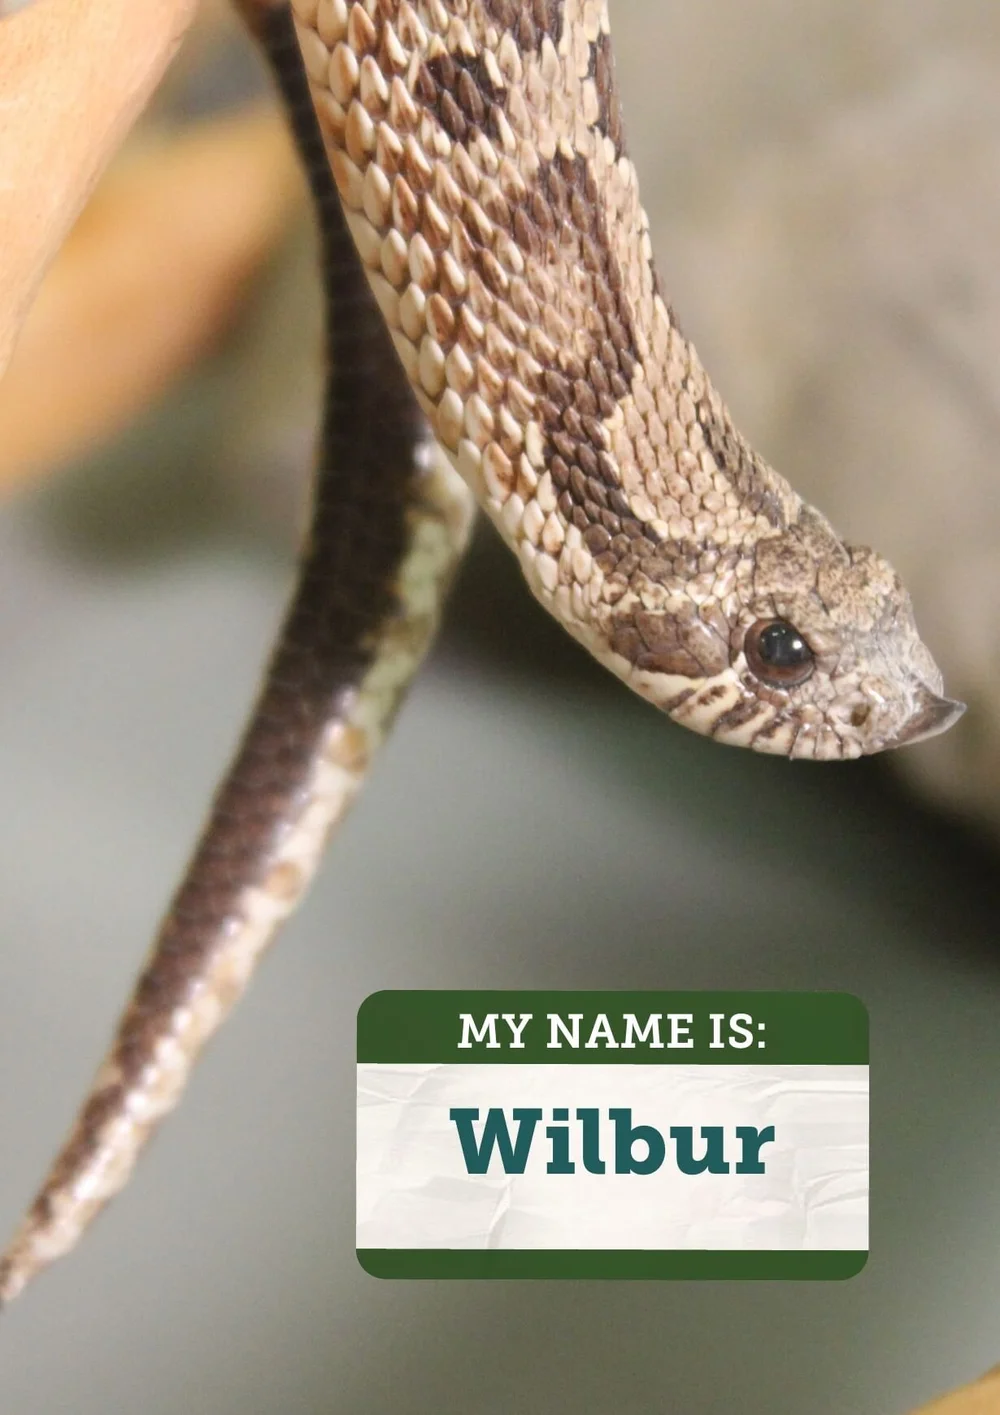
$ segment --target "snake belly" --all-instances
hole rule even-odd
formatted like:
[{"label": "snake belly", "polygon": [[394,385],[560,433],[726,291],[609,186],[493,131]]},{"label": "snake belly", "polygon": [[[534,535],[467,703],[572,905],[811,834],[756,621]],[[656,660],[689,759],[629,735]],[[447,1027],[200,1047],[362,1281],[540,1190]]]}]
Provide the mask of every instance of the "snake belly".
[{"label": "snake belly", "polygon": [[846,544],[741,437],[663,295],[623,130],[604,0],[293,0],[241,0],[240,7],[274,68],[316,200],[329,319],[329,372],[313,523],[297,590],[247,732],[89,1098],[0,1268],[0,1300],[14,1296],[34,1272],[72,1245],[101,1206],[124,1183],[149,1132],[178,1099],[197,1053],[242,991],[265,945],[305,891],[331,827],[342,818],[432,637],[445,590],[467,538],[473,494],[515,553],[535,597],[602,663],[677,721],[724,742],[800,759],[841,760],[919,740],[951,725],[963,707],[942,696],[941,676],[917,632],[909,597],[891,566],[872,550]]}]

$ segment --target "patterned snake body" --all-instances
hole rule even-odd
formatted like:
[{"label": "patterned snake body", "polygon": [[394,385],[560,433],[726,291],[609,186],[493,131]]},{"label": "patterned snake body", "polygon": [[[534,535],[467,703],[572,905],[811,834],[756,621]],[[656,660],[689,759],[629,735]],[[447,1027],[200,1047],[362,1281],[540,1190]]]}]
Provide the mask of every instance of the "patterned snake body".
[{"label": "patterned snake body", "polygon": [[[597,0],[434,0],[423,5],[302,1],[295,9],[311,90],[347,219],[396,349],[435,435],[519,559],[534,594],[600,660],[676,720],[728,742],[795,757],[848,758],[912,740],[954,720],[954,705],[939,701],[941,678],[917,635],[908,598],[890,566],[869,551],[850,548],[743,441],[661,294],[634,169],[625,152],[605,5]],[[806,675],[760,673],[761,657],[744,651],[748,629],[777,620],[794,626],[810,649]]]},{"label": "patterned snake body", "polygon": [[242,0],[242,11],[273,66],[317,201],[330,320],[328,393],[320,445],[315,517],[298,587],[250,725],[100,1073],[71,1135],[0,1266],[0,1299],[13,1297],[35,1271],[72,1246],[93,1215],[125,1181],[150,1130],[178,1098],[196,1055],[242,991],[263,948],[305,891],[331,827],[342,818],[435,631],[442,598],[468,534],[473,494],[517,555],[535,597],[598,659],[677,721],[727,743],[798,758],[840,760],[918,740],[951,725],[963,708],[941,696],[941,676],[917,634],[909,598],[891,567],[871,550],[848,546],[741,438],[661,292],[634,170],[625,151],[604,0],[294,0]]}]

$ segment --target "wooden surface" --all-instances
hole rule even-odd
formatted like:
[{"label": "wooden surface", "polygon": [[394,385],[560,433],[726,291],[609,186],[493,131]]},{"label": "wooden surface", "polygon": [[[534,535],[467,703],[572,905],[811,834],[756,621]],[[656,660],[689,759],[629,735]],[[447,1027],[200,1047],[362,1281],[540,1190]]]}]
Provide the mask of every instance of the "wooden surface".
[{"label": "wooden surface", "polygon": [[248,287],[288,228],[292,214],[304,201],[304,190],[282,119],[271,107],[255,107],[241,114],[219,117],[135,143],[102,180],[51,266],[27,315],[0,389],[0,492],[66,464],[117,433],[225,336],[246,301]]}]

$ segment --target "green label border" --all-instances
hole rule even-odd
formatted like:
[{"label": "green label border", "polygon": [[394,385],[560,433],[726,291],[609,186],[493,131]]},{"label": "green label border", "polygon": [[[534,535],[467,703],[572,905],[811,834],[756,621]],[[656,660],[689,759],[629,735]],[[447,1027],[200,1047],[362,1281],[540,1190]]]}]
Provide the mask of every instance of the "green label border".
[{"label": "green label border", "polygon": [[358,1262],[368,1275],[381,1279],[543,1279],[676,1280],[846,1280],[860,1273],[869,1258],[866,1250],[534,1250],[378,1249],[357,1249]]},{"label": "green label border", "polygon": [[[844,992],[675,991],[385,990],[367,996],[360,1006],[357,1019],[357,1059],[359,1063],[573,1064],[778,1065],[867,1065],[869,1061],[869,1018],[861,999]],[[621,1018],[630,1012],[641,1020],[656,1012],[663,1014],[662,1040],[670,1034],[666,1019],[670,1013],[692,1014],[693,1046],[653,1048],[643,1041],[628,1049],[583,1045],[599,1013],[606,1013],[621,1038]],[[486,1013],[534,1014],[523,1034],[524,1048],[487,1048],[483,1043],[460,1049],[462,1012],[482,1018]],[[750,1013],[764,1046],[712,1048],[710,1013]],[[582,1013],[579,1048],[549,1049],[547,1013]],[[501,1024],[497,1038],[509,1040],[510,1032]]]}]

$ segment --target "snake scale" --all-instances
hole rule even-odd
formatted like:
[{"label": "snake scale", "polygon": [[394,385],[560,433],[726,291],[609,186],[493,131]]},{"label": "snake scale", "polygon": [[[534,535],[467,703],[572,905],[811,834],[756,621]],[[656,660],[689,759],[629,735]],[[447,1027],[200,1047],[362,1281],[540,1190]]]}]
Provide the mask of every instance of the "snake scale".
[{"label": "snake scale", "polygon": [[605,0],[293,0],[242,0],[241,11],[272,66],[311,185],[319,223],[328,325],[328,371],[312,526],[297,588],[242,744],[77,1123],[0,1265],[0,1298],[11,1299],[34,1273],[72,1246],[99,1209],[126,1181],[149,1132],[178,1099],[198,1052],[241,993],[263,949],[306,890],[331,828],[344,816],[431,640],[478,501],[516,555],[534,596],[594,656],[677,722],[724,742],[800,759],[841,760],[916,741],[946,728],[960,715],[916,630],[909,597],[889,564],[871,550],[848,545],[741,438],[661,291],[634,169],[625,150]]}]

